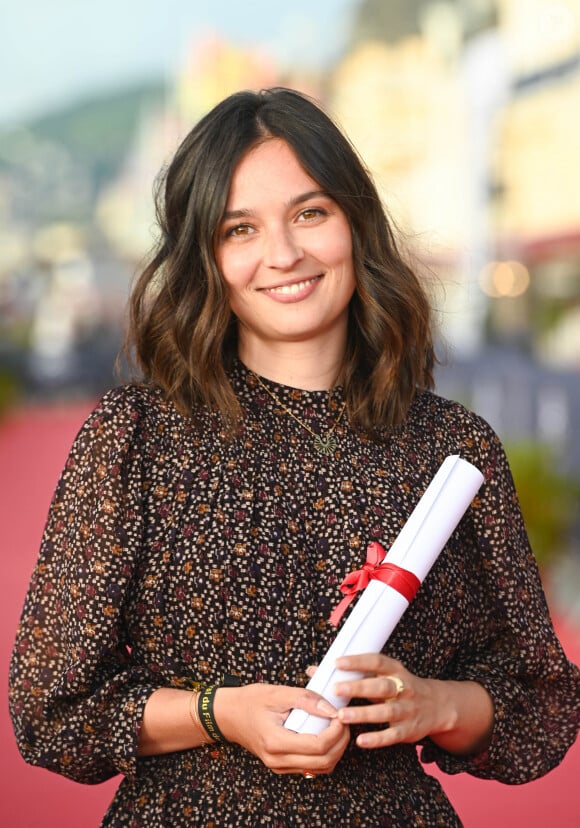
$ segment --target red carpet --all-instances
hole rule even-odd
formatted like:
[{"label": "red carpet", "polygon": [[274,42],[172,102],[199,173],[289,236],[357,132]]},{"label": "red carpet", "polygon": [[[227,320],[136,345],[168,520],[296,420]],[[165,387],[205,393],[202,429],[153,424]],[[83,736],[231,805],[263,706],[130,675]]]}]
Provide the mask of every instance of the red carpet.
[{"label": "red carpet", "polygon": [[[18,754],[7,713],[6,688],[8,660],[25,591],[36,556],[44,521],[54,487],[72,440],[92,404],[87,403],[32,410],[10,416],[0,423],[0,524],[2,528],[1,630],[0,641],[2,704],[0,727],[2,793],[0,797],[0,825],[7,828],[91,828],[98,825],[117,784],[115,780],[95,787],[81,786],[43,770],[27,766]],[[454,777],[438,775],[467,828],[580,828],[580,744],[578,740],[560,766],[545,778],[521,787],[512,787],[473,779],[465,775]],[[580,664],[580,631],[564,619],[558,619],[558,633],[570,658]]]}]

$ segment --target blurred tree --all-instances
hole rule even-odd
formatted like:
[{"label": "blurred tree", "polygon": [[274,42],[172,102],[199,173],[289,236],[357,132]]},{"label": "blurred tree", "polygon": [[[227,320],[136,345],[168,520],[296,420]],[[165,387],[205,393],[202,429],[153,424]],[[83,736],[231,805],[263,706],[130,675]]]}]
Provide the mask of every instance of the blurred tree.
[{"label": "blurred tree", "polygon": [[550,446],[529,440],[508,442],[504,444],[511,468],[532,548],[540,566],[545,568],[559,556],[566,551],[571,541],[570,537],[580,504],[580,481],[559,472],[557,463]]},{"label": "blurred tree", "polygon": [[419,19],[422,8],[427,4],[428,0],[390,0],[386,2],[382,0],[362,0],[354,17],[352,28],[352,44],[368,40],[379,40],[390,43],[395,43],[408,36],[419,33]]},{"label": "blurred tree", "polygon": [[14,374],[4,367],[0,367],[0,417],[17,401],[20,391],[18,382]]},{"label": "blurred tree", "polygon": [[352,44],[368,40],[380,40],[387,43],[395,43],[407,37],[420,33],[423,14],[428,6],[453,6],[461,20],[464,37],[468,39],[488,29],[496,27],[498,20],[497,0],[387,0],[362,0],[354,17],[352,32]]}]

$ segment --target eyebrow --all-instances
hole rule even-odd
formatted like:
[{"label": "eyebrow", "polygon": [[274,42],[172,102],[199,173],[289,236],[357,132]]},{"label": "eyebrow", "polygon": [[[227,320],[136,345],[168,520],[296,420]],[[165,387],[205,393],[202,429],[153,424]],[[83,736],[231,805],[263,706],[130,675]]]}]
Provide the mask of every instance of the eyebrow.
[{"label": "eyebrow", "polygon": [[[327,198],[331,198],[324,190],[311,190],[293,197],[287,204],[289,208],[294,207],[311,199],[320,197]],[[234,219],[247,218],[255,214],[250,209],[228,210],[223,214],[222,221],[226,221]]]}]

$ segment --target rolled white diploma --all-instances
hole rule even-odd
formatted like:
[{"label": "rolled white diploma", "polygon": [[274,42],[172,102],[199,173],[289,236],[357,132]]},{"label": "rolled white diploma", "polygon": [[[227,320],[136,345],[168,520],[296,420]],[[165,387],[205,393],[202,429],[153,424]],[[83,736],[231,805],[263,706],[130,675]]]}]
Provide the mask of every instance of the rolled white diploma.
[{"label": "rolled white diploma", "polygon": [[[433,565],[482,484],[484,477],[476,467],[455,454],[446,458],[389,550],[384,560],[410,571],[422,582]],[[362,674],[336,669],[336,660],[341,656],[381,651],[408,605],[407,599],[391,586],[372,579],[357,599],[355,605],[307,686],[324,697],[337,709],[347,705],[350,700],[333,694],[335,683],[360,678]],[[328,726],[330,719],[314,716],[300,709],[293,709],[286,720],[285,727],[299,733],[318,734]]]}]

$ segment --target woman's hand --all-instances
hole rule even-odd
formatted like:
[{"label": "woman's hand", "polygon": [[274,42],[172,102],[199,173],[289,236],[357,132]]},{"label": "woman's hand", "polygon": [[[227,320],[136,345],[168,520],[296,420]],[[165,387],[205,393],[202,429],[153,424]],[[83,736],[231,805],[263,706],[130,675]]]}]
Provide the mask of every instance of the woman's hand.
[{"label": "woman's hand", "polygon": [[383,729],[360,734],[357,738],[357,746],[364,748],[384,747],[402,742],[414,743],[428,736],[443,749],[459,754],[478,753],[488,746],[493,724],[493,703],[487,691],[480,685],[471,681],[445,681],[421,678],[406,670],[400,662],[381,654],[366,654],[339,658],[336,665],[342,670],[359,672],[367,675],[361,679],[338,683],[335,689],[336,695],[370,700],[372,705],[345,707],[338,712],[338,719],[346,724],[385,724]]},{"label": "woman's hand", "polygon": [[[237,743],[254,754],[269,768],[277,774],[301,773],[324,774],[331,773],[343,754],[349,742],[349,730],[347,725],[338,719],[336,710],[320,696],[306,689],[266,684],[254,684],[236,688],[220,687],[214,700],[214,713],[220,729],[226,739]],[[329,726],[319,735],[297,734],[283,727],[284,722],[292,708],[299,708],[311,714],[331,719]]]}]

